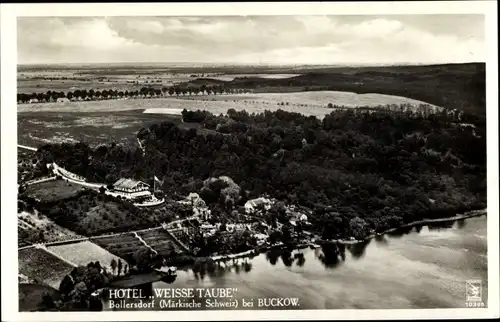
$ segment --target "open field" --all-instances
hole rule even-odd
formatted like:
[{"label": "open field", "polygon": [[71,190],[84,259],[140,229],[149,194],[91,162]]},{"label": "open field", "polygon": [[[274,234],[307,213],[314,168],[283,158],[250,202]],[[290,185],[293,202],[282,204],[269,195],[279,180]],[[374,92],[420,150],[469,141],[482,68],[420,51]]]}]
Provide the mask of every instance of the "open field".
[{"label": "open field", "polygon": [[172,250],[178,253],[182,251],[182,250],[162,228],[157,228],[159,229],[155,229],[138,232],[138,234],[143,240],[160,254],[168,254]]},{"label": "open field", "polygon": [[186,128],[196,126],[192,124],[180,123],[181,117],[169,114],[177,113],[183,109],[192,110],[206,110],[216,114],[225,114],[230,109],[245,110],[250,113],[281,109],[288,111],[311,115],[321,118],[325,115],[330,113],[331,109],[325,108],[329,103],[348,106],[374,106],[390,104],[406,104],[417,105],[423,103],[418,101],[400,97],[375,94],[358,94],[342,92],[322,91],[315,92],[283,93],[261,93],[238,95],[219,95],[170,98],[118,100],[60,103],[32,104],[18,105],[18,143],[32,146],[38,146],[48,143],[75,142],[83,141],[93,146],[112,142],[135,146],[136,142],[135,134],[142,128],[167,120],[175,122]]},{"label": "open field", "polygon": [[[378,94],[359,94],[347,92],[329,91],[313,91],[309,92],[281,93],[250,93],[242,95],[199,95],[146,99],[111,100],[99,101],[90,101],[59,103],[23,104],[18,105],[18,113],[31,112],[103,112],[126,111],[144,109],[165,108],[194,110],[199,109],[205,109],[217,114],[227,112],[231,107],[237,110],[248,109],[249,113],[262,111],[267,108],[277,108],[277,103],[289,102],[288,110],[295,112],[309,113],[313,115],[323,115],[329,113],[328,109],[323,110],[329,103],[353,107],[358,106],[374,106],[390,104],[410,104],[415,105],[424,104],[424,102],[403,97]],[[318,110],[310,112],[311,107]]]},{"label": "open field", "polygon": [[[68,112],[18,113],[18,143],[36,147],[49,143],[54,143],[83,141],[92,146],[96,146],[100,144],[120,143],[132,146],[137,145],[135,134],[143,127],[148,127],[152,124],[167,120],[178,123],[181,121],[180,116],[143,114],[143,110],[131,110],[127,111],[115,111],[81,112]],[[101,100],[101,107],[104,107]]]},{"label": "open field", "polygon": [[[358,94],[350,92],[324,91],[311,91],[309,92],[273,93],[249,93],[241,95],[220,95],[201,98],[185,96],[179,99],[207,102],[206,104],[215,101],[236,104],[233,108],[237,110],[244,109],[250,113],[255,112],[261,112],[265,109],[275,110],[279,108],[292,112],[296,112],[307,115],[324,116],[332,111],[324,108],[330,103],[334,105],[350,107],[374,107],[382,105],[395,104],[408,104],[414,106],[428,103],[403,97],[378,94]],[[277,105],[283,103],[283,106]],[[313,108],[313,112],[309,111]],[[216,114],[220,114],[217,110]]]},{"label": "open field", "polygon": [[213,76],[209,78],[213,79],[227,81],[231,81],[235,79],[236,78],[251,77],[255,77],[271,79],[282,79],[289,78],[301,75],[299,74],[268,74],[262,73],[264,74],[226,74],[219,76]]},{"label": "open field", "polygon": [[74,232],[56,224],[50,219],[36,210],[33,211],[36,213],[32,213],[24,211],[18,214],[18,246],[21,247],[29,245],[38,242],[49,242],[73,239],[83,237]]},{"label": "open field", "polygon": [[52,181],[44,182],[31,185],[26,188],[26,194],[30,197],[34,198],[43,202],[50,202],[67,199],[77,195],[79,193],[84,190],[81,186],[67,182],[63,180],[56,180]]},{"label": "open field", "polygon": [[25,275],[29,278],[58,289],[61,282],[65,275],[69,274],[73,268],[72,266],[63,261],[42,249],[34,248],[30,248],[18,251],[19,259],[19,273]]},{"label": "open field", "polygon": [[55,302],[59,299],[60,295],[57,289],[47,286],[48,285],[37,284],[19,283],[19,312],[27,312],[34,311],[38,310],[44,294],[50,295]]},{"label": "open field", "polygon": [[[111,272],[111,268],[110,264],[113,258],[117,263],[120,258],[112,254],[106,250],[95,244],[89,241],[81,241],[83,242],[74,243],[63,245],[48,246],[49,250],[66,259],[78,265],[86,266],[89,262],[100,261],[101,266],[106,267],[109,272]],[[121,259],[124,264],[126,263]]]},{"label": "open field", "polygon": [[122,258],[126,259],[133,255],[137,250],[142,249],[146,247],[139,239],[135,237],[133,233],[128,233],[117,236],[98,238],[93,238],[92,241],[98,245],[104,248],[113,254]]}]

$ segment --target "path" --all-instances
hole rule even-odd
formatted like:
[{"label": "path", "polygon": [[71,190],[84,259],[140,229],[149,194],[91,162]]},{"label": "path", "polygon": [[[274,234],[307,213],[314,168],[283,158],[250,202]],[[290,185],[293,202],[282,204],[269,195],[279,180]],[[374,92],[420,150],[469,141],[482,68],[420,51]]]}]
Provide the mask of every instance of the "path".
[{"label": "path", "polygon": [[53,165],[53,170],[54,174],[59,175],[65,180],[76,184],[84,186],[88,188],[95,189],[99,190],[98,189],[105,185],[104,184],[94,183],[90,183],[83,180],[72,178],[71,175],[77,177],[79,177],[78,176],[70,172],[59,166],[58,166],[55,162],[51,164]]},{"label": "path", "polygon": [[157,254],[159,253],[148,244],[144,240],[141,236],[139,236],[137,232],[134,232],[134,236],[143,244],[153,252],[156,254]]},{"label": "path", "polygon": [[36,148],[23,145],[18,144],[17,147],[23,149],[31,151],[37,151],[38,149]]}]

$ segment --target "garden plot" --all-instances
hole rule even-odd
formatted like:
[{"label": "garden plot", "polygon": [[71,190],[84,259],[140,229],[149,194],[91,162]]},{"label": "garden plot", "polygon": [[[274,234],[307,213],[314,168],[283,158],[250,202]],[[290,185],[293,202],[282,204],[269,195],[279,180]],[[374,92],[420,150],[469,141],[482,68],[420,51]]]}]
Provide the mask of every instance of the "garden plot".
[{"label": "garden plot", "polygon": [[183,251],[181,247],[172,239],[170,235],[161,228],[147,230],[139,232],[138,231],[138,235],[149,245],[160,254],[167,255],[174,251],[178,253]]},{"label": "garden plot", "polygon": [[123,258],[127,258],[132,255],[138,250],[147,247],[132,233],[125,233],[127,234],[117,235],[109,237],[92,238],[93,242],[119,257]]}]

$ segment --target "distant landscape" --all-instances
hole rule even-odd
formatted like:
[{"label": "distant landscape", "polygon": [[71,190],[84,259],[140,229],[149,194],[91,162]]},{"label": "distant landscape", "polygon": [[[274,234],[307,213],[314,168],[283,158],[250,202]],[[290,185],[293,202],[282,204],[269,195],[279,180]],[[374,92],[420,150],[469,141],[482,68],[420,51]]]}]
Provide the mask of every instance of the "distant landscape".
[{"label": "distant landscape", "polygon": [[[21,66],[18,71],[18,93],[44,93],[48,91],[61,91],[114,89],[119,91],[136,90],[142,87],[161,89],[166,86],[174,86],[180,89],[199,88],[203,86],[220,86],[230,89],[245,89],[263,93],[276,92],[296,92],[318,90],[341,91],[360,93],[375,93],[405,97],[450,109],[459,109],[485,115],[485,63],[470,63],[468,64],[456,64],[421,66],[342,67],[319,66],[313,67],[260,67],[256,66],[224,67],[217,66],[207,67],[152,67],[146,66],[105,68],[100,66],[78,67]],[[280,74],[279,78],[269,78],[270,73]],[[231,80],[221,80],[221,77],[229,79],[232,75],[237,77]],[[288,74],[292,77],[284,78],[283,74]]]}]

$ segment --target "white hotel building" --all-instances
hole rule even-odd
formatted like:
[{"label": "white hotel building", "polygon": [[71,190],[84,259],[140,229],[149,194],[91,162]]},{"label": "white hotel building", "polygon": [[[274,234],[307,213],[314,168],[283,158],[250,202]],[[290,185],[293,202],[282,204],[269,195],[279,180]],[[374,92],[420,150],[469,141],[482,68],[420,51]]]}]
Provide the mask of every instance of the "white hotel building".
[{"label": "white hotel building", "polygon": [[137,181],[130,179],[126,178],[122,178],[113,184],[113,188],[112,193],[113,193],[130,200],[145,199],[149,199],[152,195],[150,191],[150,186],[142,181]]}]

